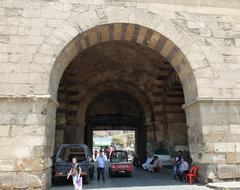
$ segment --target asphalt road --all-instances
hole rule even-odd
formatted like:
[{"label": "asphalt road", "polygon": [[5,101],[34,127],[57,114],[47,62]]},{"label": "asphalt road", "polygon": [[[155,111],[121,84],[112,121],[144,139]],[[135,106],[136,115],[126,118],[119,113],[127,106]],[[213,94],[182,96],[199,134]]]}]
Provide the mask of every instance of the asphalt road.
[{"label": "asphalt road", "polygon": [[[95,190],[93,189],[108,190],[112,189],[115,190],[209,190],[209,188],[199,185],[201,184],[190,185],[179,181],[173,180],[171,175],[168,170],[163,170],[162,169],[160,173],[154,173],[154,174],[144,171],[141,169],[137,169],[136,171],[135,169],[132,177],[122,177],[124,176],[110,178],[106,172],[106,178],[105,182],[96,180],[96,172],[94,178],[89,182],[91,183],[87,185],[83,185],[83,189],[90,189]],[[73,190],[73,186],[70,184],[63,184],[65,185],[51,187],[51,190]]]}]

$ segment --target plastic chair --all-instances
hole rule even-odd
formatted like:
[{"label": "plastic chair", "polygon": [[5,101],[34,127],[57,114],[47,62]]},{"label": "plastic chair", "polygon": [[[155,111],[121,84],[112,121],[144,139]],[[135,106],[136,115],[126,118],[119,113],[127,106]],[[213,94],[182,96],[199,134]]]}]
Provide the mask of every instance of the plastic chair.
[{"label": "plastic chair", "polygon": [[159,167],[155,167],[154,170],[155,173],[159,173],[160,171],[160,167],[158,166]]},{"label": "plastic chair", "polygon": [[190,172],[186,174],[186,181],[190,183],[188,184],[193,184],[191,183],[197,179],[197,173],[198,167],[195,165],[193,165],[190,170]]}]

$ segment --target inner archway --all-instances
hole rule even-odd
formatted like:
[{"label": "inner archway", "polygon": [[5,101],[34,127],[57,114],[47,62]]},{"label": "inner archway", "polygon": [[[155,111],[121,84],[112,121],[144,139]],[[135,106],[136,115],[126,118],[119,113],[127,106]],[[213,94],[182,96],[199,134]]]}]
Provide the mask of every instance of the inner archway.
[{"label": "inner archway", "polygon": [[88,146],[92,149],[93,139],[92,140],[93,135],[93,131],[102,130],[100,131],[107,130],[117,130],[126,131],[130,130],[135,131],[135,143],[136,141],[135,148],[136,153],[139,157],[143,159],[146,154],[146,134],[145,117],[144,108],[138,100],[133,96],[123,91],[109,91],[98,95],[92,101],[88,106],[86,118],[85,141]]}]

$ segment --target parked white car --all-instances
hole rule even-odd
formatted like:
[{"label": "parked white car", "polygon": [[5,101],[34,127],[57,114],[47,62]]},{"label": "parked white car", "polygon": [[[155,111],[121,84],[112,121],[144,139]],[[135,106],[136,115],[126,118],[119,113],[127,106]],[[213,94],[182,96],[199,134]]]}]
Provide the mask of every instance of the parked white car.
[{"label": "parked white car", "polygon": [[164,166],[171,166],[173,164],[172,161],[171,156],[169,155],[164,155],[156,154],[153,156],[157,156],[160,161],[161,161],[161,165]]}]

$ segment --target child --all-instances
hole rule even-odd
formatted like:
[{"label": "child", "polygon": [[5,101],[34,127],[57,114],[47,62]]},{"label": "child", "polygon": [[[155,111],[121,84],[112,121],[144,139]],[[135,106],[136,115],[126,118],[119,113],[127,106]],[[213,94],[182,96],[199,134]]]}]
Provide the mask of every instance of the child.
[{"label": "child", "polygon": [[71,174],[72,176],[72,177],[74,188],[76,190],[81,190],[82,188],[82,178],[80,176],[81,172],[81,168],[77,162],[77,158],[73,158],[72,161],[72,167],[67,177],[68,180]]}]

